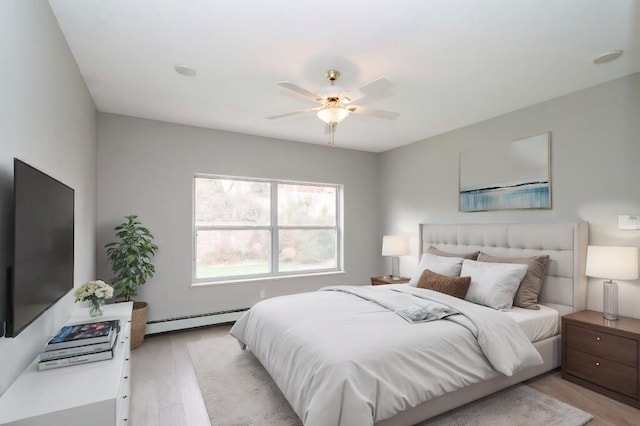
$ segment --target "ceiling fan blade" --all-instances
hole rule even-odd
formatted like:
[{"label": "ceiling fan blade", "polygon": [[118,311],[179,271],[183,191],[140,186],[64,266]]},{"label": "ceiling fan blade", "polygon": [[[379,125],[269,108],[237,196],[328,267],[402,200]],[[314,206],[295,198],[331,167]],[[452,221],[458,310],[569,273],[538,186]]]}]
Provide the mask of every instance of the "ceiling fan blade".
[{"label": "ceiling fan blade", "polygon": [[367,102],[371,102],[391,96],[393,94],[391,90],[393,84],[387,77],[380,77],[358,88],[353,99],[354,103],[356,101],[361,103],[365,98]]},{"label": "ceiling fan blade", "polygon": [[394,84],[386,77],[381,77],[363,85],[357,89],[358,91],[366,96],[371,96],[379,92],[384,92],[389,90]]},{"label": "ceiling fan blade", "polygon": [[291,82],[287,81],[284,81],[277,84],[281,86],[299,94],[307,98],[309,98],[315,101],[316,101],[318,97],[316,94],[309,91]]},{"label": "ceiling fan blade", "polygon": [[316,112],[321,108],[319,107],[315,108],[312,108],[294,111],[267,117],[265,118],[270,119],[276,119],[285,117],[302,113],[312,112]]},{"label": "ceiling fan blade", "polygon": [[354,97],[353,101],[360,103],[369,103],[373,102],[389,97],[393,95],[392,91],[389,89],[385,89],[370,95],[363,95]]},{"label": "ceiling fan blade", "polygon": [[353,105],[349,107],[350,112],[360,115],[366,115],[384,119],[391,120],[395,120],[400,114],[396,112],[381,110],[373,108]]}]

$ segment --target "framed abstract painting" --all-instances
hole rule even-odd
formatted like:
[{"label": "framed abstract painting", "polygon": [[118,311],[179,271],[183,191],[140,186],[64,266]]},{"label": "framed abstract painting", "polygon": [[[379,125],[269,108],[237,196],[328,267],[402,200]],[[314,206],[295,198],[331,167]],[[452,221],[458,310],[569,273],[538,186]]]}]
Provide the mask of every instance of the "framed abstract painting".
[{"label": "framed abstract painting", "polygon": [[459,158],[459,210],[463,212],[471,212],[516,209],[551,209],[550,154],[550,132],[541,134],[501,145],[490,149],[461,152]]}]

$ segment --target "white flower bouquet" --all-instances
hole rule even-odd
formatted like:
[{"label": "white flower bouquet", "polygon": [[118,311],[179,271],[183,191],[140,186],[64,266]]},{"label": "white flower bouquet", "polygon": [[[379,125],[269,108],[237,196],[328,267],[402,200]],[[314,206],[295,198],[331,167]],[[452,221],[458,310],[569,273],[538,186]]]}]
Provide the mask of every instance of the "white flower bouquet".
[{"label": "white flower bouquet", "polygon": [[87,282],[80,287],[75,291],[75,302],[82,301],[100,299],[108,299],[112,297],[114,291],[112,287],[101,280],[91,281]]},{"label": "white flower bouquet", "polygon": [[90,315],[93,317],[102,315],[102,307],[104,304],[106,299],[113,297],[114,290],[111,286],[100,280],[90,281],[85,283],[77,289],[74,294],[75,296],[75,302],[84,301],[91,301]]}]

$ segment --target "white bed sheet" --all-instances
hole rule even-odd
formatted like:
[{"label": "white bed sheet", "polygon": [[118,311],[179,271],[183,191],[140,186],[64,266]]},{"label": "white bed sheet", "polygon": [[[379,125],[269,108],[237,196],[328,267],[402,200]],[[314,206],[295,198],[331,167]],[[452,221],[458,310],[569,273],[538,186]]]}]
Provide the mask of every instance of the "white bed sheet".
[{"label": "white bed sheet", "polygon": [[527,337],[533,343],[547,338],[559,334],[560,314],[557,310],[540,304],[540,310],[525,309],[517,307],[503,312],[516,322]]}]

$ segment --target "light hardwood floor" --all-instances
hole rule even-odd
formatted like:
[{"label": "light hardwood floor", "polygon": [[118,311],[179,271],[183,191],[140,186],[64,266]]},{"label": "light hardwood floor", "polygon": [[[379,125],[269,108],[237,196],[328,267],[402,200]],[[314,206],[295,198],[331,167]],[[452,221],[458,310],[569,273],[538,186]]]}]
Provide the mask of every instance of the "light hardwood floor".
[{"label": "light hardwood floor", "polygon": [[[148,336],[142,346],[132,352],[132,395],[130,405],[130,426],[210,426],[208,415],[199,388],[187,348],[187,343],[226,333],[230,330],[230,325],[222,325],[155,336]],[[561,379],[559,371],[555,371],[531,380],[526,383],[537,390],[590,413],[595,417],[588,426],[607,426],[640,425],[640,410],[631,407]]]}]

